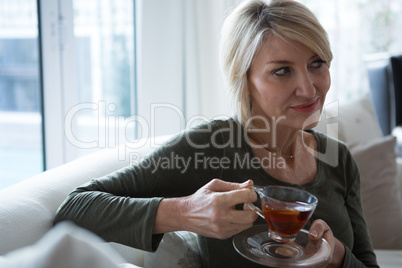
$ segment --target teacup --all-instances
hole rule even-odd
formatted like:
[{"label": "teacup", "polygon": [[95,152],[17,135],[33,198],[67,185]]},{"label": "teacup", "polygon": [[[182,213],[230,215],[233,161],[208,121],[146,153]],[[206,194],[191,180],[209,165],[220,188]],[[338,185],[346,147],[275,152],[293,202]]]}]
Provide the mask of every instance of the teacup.
[{"label": "teacup", "polygon": [[247,205],[260,216],[266,220],[269,230],[268,235],[274,240],[278,242],[286,243],[294,241],[298,233],[305,225],[311,217],[318,203],[318,199],[310,193],[304,190],[295,187],[275,186],[268,186],[264,187],[258,186],[250,186],[250,188],[257,192],[260,197],[262,210],[251,203]]}]

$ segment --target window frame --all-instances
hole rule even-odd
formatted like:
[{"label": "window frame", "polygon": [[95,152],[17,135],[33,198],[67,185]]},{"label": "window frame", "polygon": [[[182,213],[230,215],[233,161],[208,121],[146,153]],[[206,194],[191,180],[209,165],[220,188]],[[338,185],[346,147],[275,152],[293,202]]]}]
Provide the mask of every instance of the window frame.
[{"label": "window frame", "polygon": [[[78,102],[77,97],[74,91],[68,92],[66,89],[74,87],[75,83],[75,74],[72,72],[75,61],[74,53],[75,49],[73,39],[73,8],[71,0],[64,1],[38,0],[37,3],[38,7],[40,51],[40,71],[42,90],[42,111],[43,135],[45,170],[66,163],[74,158],[74,150],[64,138],[64,116],[69,107]],[[63,77],[69,77],[69,79],[63,79]]]}]

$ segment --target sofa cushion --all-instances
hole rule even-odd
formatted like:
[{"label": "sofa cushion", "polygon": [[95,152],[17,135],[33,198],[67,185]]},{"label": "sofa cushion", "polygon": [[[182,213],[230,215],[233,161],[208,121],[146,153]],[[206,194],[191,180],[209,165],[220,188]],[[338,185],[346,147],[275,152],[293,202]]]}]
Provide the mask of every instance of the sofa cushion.
[{"label": "sofa cushion", "polygon": [[338,139],[348,144],[354,144],[362,142],[367,142],[383,136],[369,94],[366,94],[361,97],[352,101],[339,101],[331,102],[325,105],[323,111],[320,121],[315,129],[337,139]]},{"label": "sofa cushion", "polygon": [[397,171],[395,150],[396,138],[391,136],[375,139],[369,142],[357,144],[349,147],[359,168],[361,179],[362,203],[367,223],[374,248],[379,249],[402,249],[402,234],[401,230],[402,214],[402,205],[396,177]]}]

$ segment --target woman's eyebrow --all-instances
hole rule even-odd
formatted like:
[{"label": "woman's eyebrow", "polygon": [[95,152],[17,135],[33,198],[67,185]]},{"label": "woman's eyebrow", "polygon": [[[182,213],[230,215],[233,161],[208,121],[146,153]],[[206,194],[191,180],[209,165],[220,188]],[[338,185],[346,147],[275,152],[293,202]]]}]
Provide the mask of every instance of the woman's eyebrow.
[{"label": "woman's eyebrow", "polygon": [[[269,64],[292,64],[292,62],[288,60],[274,60],[270,61],[268,61],[266,62],[267,66]],[[319,57],[318,54],[315,54],[309,58],[309,61],[313,60],[315,58]]]},{"label": "woman's eyebrow", "polygon": [[267,66],[269,64],[291,64],[291,61],[283,60],[273,60],[275,61],[270,61],[266,62]]}]

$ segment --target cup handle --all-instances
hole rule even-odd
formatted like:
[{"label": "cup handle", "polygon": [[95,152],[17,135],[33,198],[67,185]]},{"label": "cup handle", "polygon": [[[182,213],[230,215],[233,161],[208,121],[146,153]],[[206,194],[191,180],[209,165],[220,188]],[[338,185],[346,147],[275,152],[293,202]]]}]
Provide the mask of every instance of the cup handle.
[{"label": "cup handle", "polygon": [[248,207],[256,213],[261,217],[264,219],[265,219],[265,217],[261,209],[257,207],[253,204],[251,203],[247,203]]},{"label": "cup handle", "polygon": [[[254,203],[247,203],[248,207],[261,217],[264,219],[265,219],[265,217],[261,209],[253,204]],[[257,194],[258,194],[261,187],[259,186],[254,186],[256,185],[252,186],[246,187],[249,188],[257,192]]]}]

